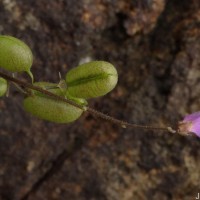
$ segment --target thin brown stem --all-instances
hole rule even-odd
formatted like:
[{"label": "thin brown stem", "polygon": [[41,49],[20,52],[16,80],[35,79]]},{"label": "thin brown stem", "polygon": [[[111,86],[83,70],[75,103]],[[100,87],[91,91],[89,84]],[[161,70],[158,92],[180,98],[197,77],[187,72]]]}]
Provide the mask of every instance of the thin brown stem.
[{"label": "thin brown stem", "polygon": [[172,133],[176,133],[177,131],[174,130],[170,127],[162,127],[150,126],[134,124],[130,123],[114,118],[96,110],[92,108],[80,105],[68,99],[66,99],[62,97],[52,93],[39,87],[26,82],[20,80],[10,76],[4,73],[0,72],[0,76],[4,78],[9,81],[24,87],[27,88],[35,90],[40,92],[56,100],[62,101],[71,105],[84,111],[86,111],[92,114],[93,115],[103,119],[107,121],[109,121],[115,124],[119,125],[124,128],[128,127],[142,129],[148,129],[160,131],[164,131]]}]

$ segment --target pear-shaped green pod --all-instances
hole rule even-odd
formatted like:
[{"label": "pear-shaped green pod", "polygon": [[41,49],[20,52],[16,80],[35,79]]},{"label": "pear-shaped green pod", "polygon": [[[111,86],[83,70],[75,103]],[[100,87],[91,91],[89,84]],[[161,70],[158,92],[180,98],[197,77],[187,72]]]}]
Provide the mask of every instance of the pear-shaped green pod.
[{"label": "pear-shaped green pod", "polygon": [[8,84],[7,80],[3,79],[5,78],[0,78],[0,97],[4,96],[6,93],[8,89]]},{"label": "pear-shaped green pod", "polygon": [[111,63],[103,61],[92,61],[81,65],[71,70],[66,74],[66,78],[67,90],[71,96],[77,97],[78,98],[82,98],[86,99],[96,97],[102,96],[106,94],[112,90],[116,85],[118,80],[118,76],[117,71],[113,65]]},{"label": "pear-shaped green pod", "polygon": [[23,105],[25,110],[35,116],[41,119],[57,123],[68,123],[74,121],[80,117],[83,112],[84,111],[80,109],[68,104],[67,103],[52,99],[45,97],[38,96],[34,95],[36,96],[30,96],[24,99]]},{"label": "pear-shaped green pod", "polygon": [[33,62],[33,57],[31,49],[22,41],[18,39],[11,36],[4,35],[0,35],[0,67],[12,72],[20,72],[24,71],[28,73],[33,81],[33,76],[30,70],[31,67]]},{"label": "pear-shaped green pod", "polygon": [[[64,102],[57,100],[53,99],[42,93],[34,90],[31,90],[32,96],[29,96],[24,99],[23,105],[25,110],[35,116],[41,119],[57,123],[68,123],[74,121],[80,117],[83,112],[84,111]],[[63,94],[63,92],[58,86],[58,84],[46,82],[37,82],[33,84],[43,89],[53,93],[64,98],[65,98],[65,94]]]}]

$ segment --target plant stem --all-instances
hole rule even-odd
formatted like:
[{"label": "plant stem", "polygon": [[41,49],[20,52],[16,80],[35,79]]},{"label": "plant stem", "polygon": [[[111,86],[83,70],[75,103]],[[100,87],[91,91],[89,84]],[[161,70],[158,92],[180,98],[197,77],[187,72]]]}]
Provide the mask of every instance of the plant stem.
[{"label": "plant stem", "polygon": [[26,88],[32,89],[40,92],[56,100],[62,101],[71,105],[84,111],[86,111],[92,114],[93,115],[115,124],[119,125],[124,128],[128,127],[142,129],[148,129],[160,131],[165,131],[171,133],[177,133],[177,131],[172,129],[171,127],[162,127],[150,126],[134,124],[130,123],[114,118],[96,110],[92,108],[83,106],[76,103],[68,99],[66,99],[41,88],[42,87],[35,86],[31,84],[20,80],[10,76],[4,73],[0,72],[0,76],[4,78],[8,81],[13,82],[11,83],[17,84]]}]

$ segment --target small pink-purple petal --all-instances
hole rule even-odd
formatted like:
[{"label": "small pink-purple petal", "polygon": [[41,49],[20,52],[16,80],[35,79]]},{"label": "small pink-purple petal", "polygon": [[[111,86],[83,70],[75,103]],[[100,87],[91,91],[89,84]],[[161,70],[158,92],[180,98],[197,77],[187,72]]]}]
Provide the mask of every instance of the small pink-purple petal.
[{"label": "small pink-purple petal", "polygon": [[192,133],[199,137],[200,137],[200,111],[198,112],[196,112],[188,115],[184,117],[183,121],[179,122],[178,127],[179,132],[183,134],[183,133],[186,134]]},{"label": "small pink-purple petal", "polygon": [[200,136],[200,118],[197,119],[193,121],[191,126],[190,127],[189,131],[195,133],[195,136],[196,134],[199,138]]},{"label": "small pink-purple petal", "polygon": [[188,115],[184,117],[183,121],[186,122],[192,121],[191,122],[198,119],[199,117],[200,119],[200,111],[198,112],[196,112]]}]

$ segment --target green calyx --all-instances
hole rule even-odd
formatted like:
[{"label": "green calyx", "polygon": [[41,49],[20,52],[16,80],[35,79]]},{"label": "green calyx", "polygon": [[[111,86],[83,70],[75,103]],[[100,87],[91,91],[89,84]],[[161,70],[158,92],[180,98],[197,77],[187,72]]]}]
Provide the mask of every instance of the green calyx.
[{"label": "green calyx", "polygon": [[[33,85],[41,88],[44,90],[46,90],[55,94],[59,96],[64,96],[65,94],[65,92],[60,89],[57,83],[43,82],[37,82],[33,83]],[[49,97],[47,95],[35,90],[31,90],[31,93],[34,95],[45,97]]]},{"label": "green calyx", "polygon": [[88,103],[85,99],[81,98],[78,98],[71,96],[69,92],[67,91],[66,90],[65,96],[66,98],[72,101],[73,101],[78,104],[83,106],[87,106],[88,104]]}]

